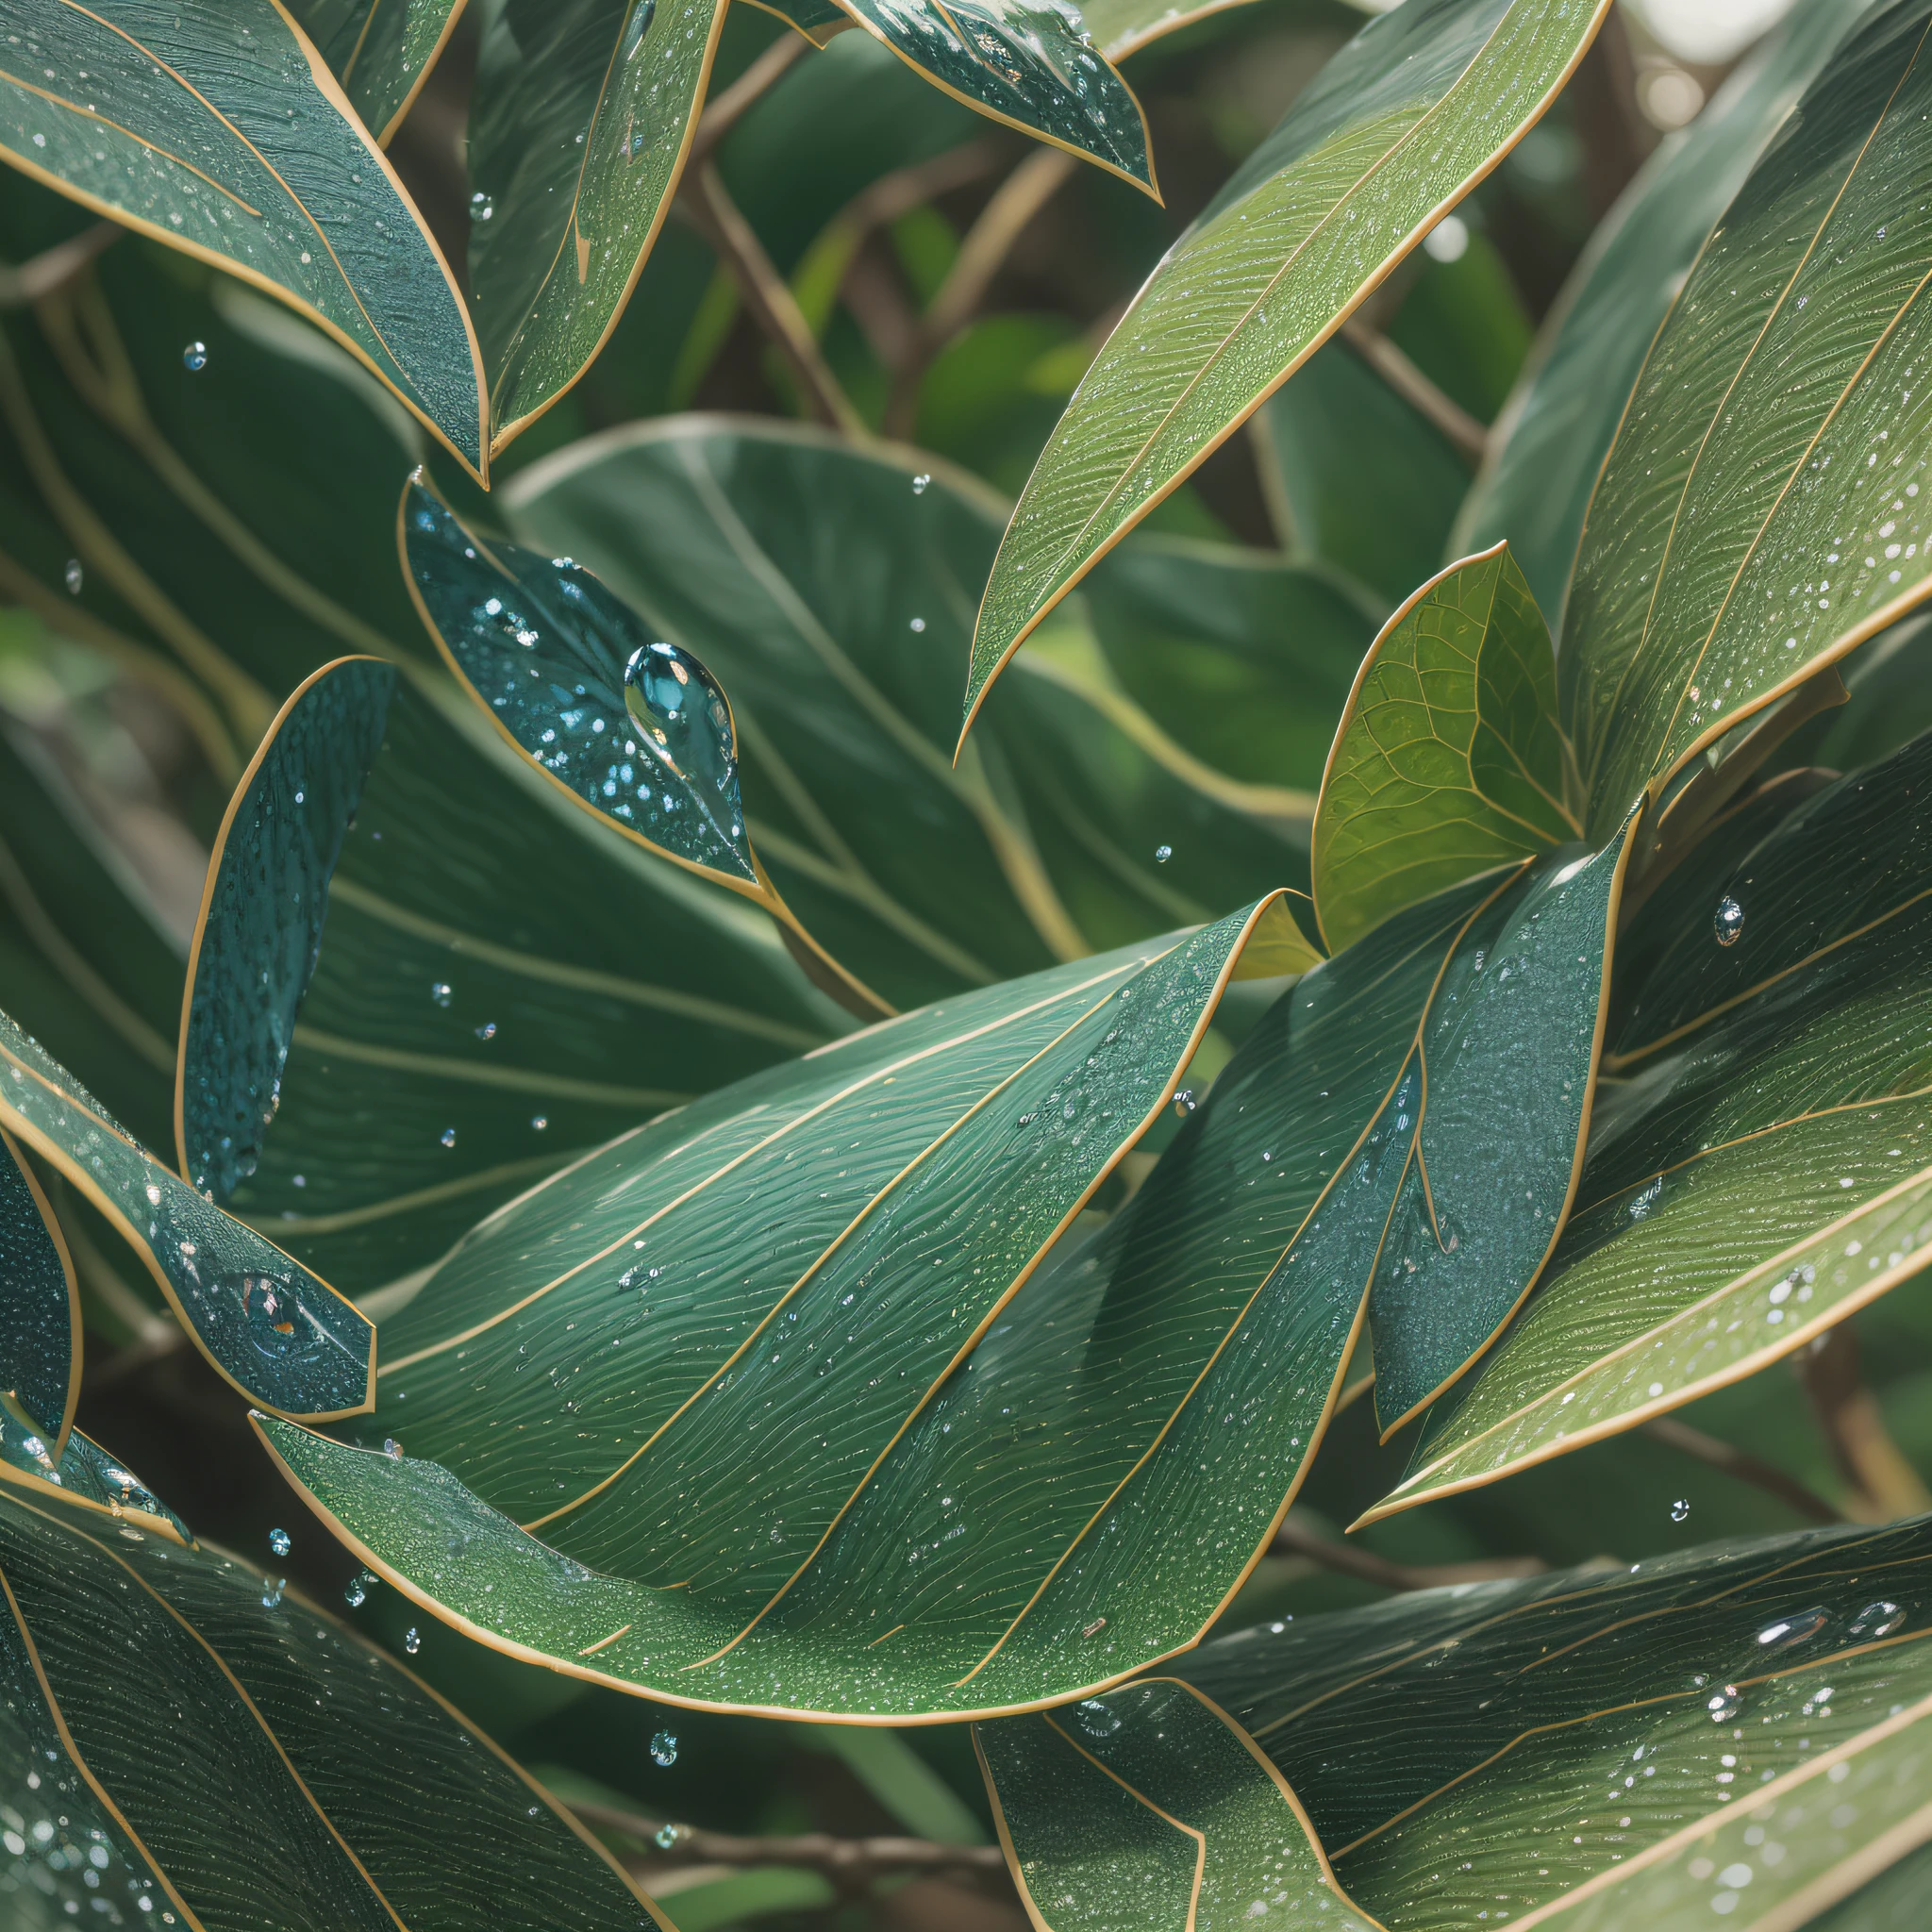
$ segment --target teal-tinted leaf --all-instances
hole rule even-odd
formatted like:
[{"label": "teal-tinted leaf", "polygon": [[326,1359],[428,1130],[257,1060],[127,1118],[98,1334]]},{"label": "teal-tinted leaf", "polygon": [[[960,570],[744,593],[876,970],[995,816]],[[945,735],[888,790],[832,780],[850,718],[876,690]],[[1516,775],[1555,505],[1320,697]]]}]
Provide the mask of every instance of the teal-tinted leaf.
[{"label": "teal-tinted leaf", "polygon": [[[1199,931],[948,1000],[704,1100],[599,1152],[479,1227],[386,1324],[381,1407],[358,1441],[400,1444],[395,1457],[265,1422],[267,1440],[318,1508],[412,1597],[491,1642],[671,1700],[852,1717],[962,1712],[1006,1705],[1018,1685],[980,1682],[974,1662],[1055,1571],[1053,1503],[1012,1476],[1012,1424],[974,1408],[975,1391],[1003,1378],[973,1351],[1012,1299],[1068,1314],[1056,1292],[1023,1289],[1042,1253],[1167,1101],[1252,933],[1286,918],[1278,900]],[[1035,1655],[1023,1697],[1060,1696],[1122,1670],[1115,1641]],[[976,1586],[964,1599],[951,1588],[962,1565]]]},{"label": "teal-tinted leaf", "polygon": [[1332,1925],[1340,1932],[1369,1932],[1374,1924],[1348,1905],[1293,1791],[1238,1724],[1186,1682],[1158,1677],[1139,1681],[1067,1709],[975,1725],[974,1736],[1015,1878],[1034,1923],[1051,1932],[1089,1932],[1130,1922],[1147,1932],[1217,1932],[1280,1912],[1289,1926]]},{"label": "teal-tinted leaf", "polygon": [[154,1531],[186,1545],[194,1540],[185,1524],[141,1479],[78,1429],[71,1429],[58,1453],[40,1433],[10,1415],[0,1413],[0,1483],[47,1500],[51,1491],[114,1515],[152,1518]]},{"label": "teal-tinted leaf", "polygon": [[1091,643],[1073,634],[1022,694],[993,708],[956,767],[953,724],[974,601],[998,541],[1005,506],[981,486],[909,450],[862,451],[823,431],[685,417],[627,428],[564,452],[521,475],[506,504],[522,541],[587,562],[658,638],[699,655],[729,691],[742,752],[746,824],[774,883],[829,953],[893,1005],[907,1008],[1226,910],[1306,876],[1306,813],[1278,835],[1251,813],[1293,814],[1298,802],[1282,788],[1231,787],[1199,766],[1124,694],[1091,675]]},{"label": "teal-tinted leaf", "polygon": [[497,741],[472,704],[444,682],[351,658],[316,675],[291,702],[233,803],[215,847],[190,1002],[182,1080],[183,1170],[311,1264],[364,1291],[431,1262],[483,1214],[600,1141],[701,1091],[821,1043],[844,1023],[804,984],[764,920],[612,837]]},{"label": "teal-tinted leaf", "polygon": [[488,385],[491,448],[498,452],[579,378],[613,329],[668,209],[687,152],[724,14],[721,0],[509,0],[493,17],[480,54],[467,144],[473,192],[469,267]]},{"label": "teal-tinted leaf", "polygon": [[398,1925],[474,1932],[512,1924],[593,1932],[665,1932],[667,1924],[551,1797],[425,1686],[377,1651],[231,1557],[187,1543],[165,1516],[63,1496],[51,1483],[17,1486],[10,1471],[0,1503],[0,1797],[13,1829],[0,1880],[8,1924],[31,1932],[74,1923],[206,1926],[273,1925],[292,1932],[394,1932]]},{"label": "teal-tinted leaf", "polygon": [[290,10],[338,78],[358,116],[383,146],[390,142],[454,29],[465,0],[403,0],[399,6],[380,0],[291,0]]},{"label": "teal-tinted leaf", "polygon": [[1269,401],[1262,416],[1265,455],[1276,475],[1295,542],[1369,587],[1393,606],[1439,568],[1471,475],[1469,462],[1448,439],[1401,397],[1344,342],[1333,341],[1318,350]]},{"label": "teal-tinted leaf", "polygon": [[374,371],[474,473],[487,470],[482,365],[465,307],[429,230],[315,50],[273,0],[208,0],[167,9],[118,0],[90,9],[58,0],[24,0],[9,17],[21,39],[0,73],[0,157],[69,196],[271,291],[320,325]]},{"label": "teal-tinted leaf", "polygon": [[1372,24],[1332,62],[1157,268],[1081,382],[1017,507],[981,604],[966,695],[968,720],[1000,667],[1043,616],[1133,525],[1173,490],[1323,343],[1387,273],[1539,117],[1586,47],[1604,8],[1586,0],[1411,0]]},{"label": "teal-tinted leaf", "polygon": [[[1413,1593],[1353,1611],[1248,1629],[1205,1646],[1178,1674],[1241,1726],[1299,1798],[1349,1900],[1374,1924],[1430,1928],[1495,1921],[1591,1928],[1798,1925],[1917,1843],[1932,1755],[1931,1531],[1922,1518],[1877,1531],[1849,1528],[1718,1545],[1632,1567]],[[1155,1762],[1168,1709],[1158,1679],[1137,1701],[1132,1685],[1102,1701],[1120,1727],[1093,1751]],[[1058,1823],[1062,1858],[1092,1855],[1109,1820],[1094,1802],[1095,1834],[1080,1841],[1080,1807]],[[1038,1719],[980,1727],[982,1748],[999,1776],[998,1735]],[[1158,1871],[1143,1852],[1121,1875],[1155,1889]],[[1168,1808],[1184,1820],[1186,1796],[1212,1786],[1177,1778]],[[1045,1915],[1054,1932],[1096,1922]]]},{"label": "teal-tinted leaf", "polygon": [[11,1140],[0,1133],[0,1279],[6,1286],[4,1324],[0,1324],[0,1391],[50,1441],[49,1454],[58,1461],[66,1442],[79,1391],[80,1358],[80,1314],[77,1286],[64,1239],[43,1192]]},{"label": "teal-tinted leaf", "polygon": [[212,1364],[244,1394],[277,1410],[320,1418],[359,1412],[374,1396],[375,1329],[346,1300],[249,1228],[206,1200],[126,1135],[65,1071],[8,1018],[0,1013],[0,1123],[78,1190],[127,1241]]},{"label": "teal-tinted leaf", "polygon": [[1657,792],[1690,758],[1900,616],[1932,588],[1922,486],[1932,446],[1928,403],[1914,373],[1926,353],[1932,314],[1920,298],[1932,251],[1932,66],[1922,58],[1932,5],[1896,0],[1877,9],[1837,54],[1729,208],[1652,347],[1591,502],[1566,617],[1561,688],[1567,727],[1584,773],[1591,836],[1601,837],[1641,790]]},{"label": "teal-tinted leaf", "polygon": [[1863,6],[1815,3],[1795,7],[1782,25],[1746,59],[1689,128],[1667,137],[1596,234],[1573,275],[1492,437],[1491,454],[1462,507],[1449,549],[1466,555],[1507,538],[1538,601],[1560,631],[1565,599],[1590,496],[1648,348],[1718,219],[1798,99],[1857,21]]},{"label": "teal-tinted leaf", "polygon": [[1096,162],[1158,197],[1144,112],[1071,0],[848,0],[840,1],[851,17],[937,86],[982,113]]},{"label": "teal-tinted leaf", "polygon": [[1922,931],[1931,914],[1924,822],[1932,741],[1923,739],[1888,762],[1818,793],[1722,868],[1667,879],[1632,925],[1632,946],[1651,962],[1610,1044],[1576,1210],[1534,1299],[1455,1406],[1433,1418],[1414,1473],[1375,1513],[1476,1485],[1624,1429],[1774,1361],[1923,1266],[1932,1229],[1932,1138]]},{"label": "teal-tinted leaf", "polygon": [[823,49],[836,33],[853,25],[852,17],[831,0],[750,0],[750,4],[786,22],[815,46]]},{"label": "teal-tinted leaf", "polygon": [[1183,748],[1236,780],[1301,792],[1300,815],[1310,817],[1337,723],[1375,626],[1370,598],[1330,572],[1246,549],[1150,536],[1123,545],[1105,558],[1082,586],[1093,630],[1124,689]]},{"label": "teal-tinted leaf", "polygon": [[1507,545],[1453,565],[1424,585],[1395,613],[1365,658],[1334,741],[1314,823],[1312,858],[1317,913],[1326,943],[1339,951],[1394,911],[1484,871],[1546,851],[1579,832],[1569,803],[1575,791],[1574,769],[1556,717],[1556,668],[1547,626]]}]

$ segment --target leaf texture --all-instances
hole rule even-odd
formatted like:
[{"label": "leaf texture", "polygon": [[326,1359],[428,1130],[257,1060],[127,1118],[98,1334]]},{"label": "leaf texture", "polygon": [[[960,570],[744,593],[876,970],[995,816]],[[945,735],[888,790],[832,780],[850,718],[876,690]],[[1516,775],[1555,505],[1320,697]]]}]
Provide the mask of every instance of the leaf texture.
[{"label": "leaf texture", "polygon": [[0,1276],[8,1285],[4,1325],[0,1325],[0,1387],[20,1411],[51,1441],[51,1455],[58,1459],[66,1442],[79,1391],[80,1358],[78,1290],[66,1243],[47,1199],[13,1140],[0,1133]]},{"label": "leaf texture", "polygon": [[462,11],[464,0],[290,0],[290,11],[340,81],[357,113],[380,144],[387,146],[447,42]]}]

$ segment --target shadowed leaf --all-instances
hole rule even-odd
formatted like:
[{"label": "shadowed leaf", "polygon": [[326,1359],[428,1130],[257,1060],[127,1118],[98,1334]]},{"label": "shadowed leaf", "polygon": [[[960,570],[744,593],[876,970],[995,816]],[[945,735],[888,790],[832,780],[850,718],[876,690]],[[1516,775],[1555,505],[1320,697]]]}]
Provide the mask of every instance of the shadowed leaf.
[{"label": "shadowed leaf", "polygon": [[0,1280],[5,1282],[5,1321],[0,1329],[0,1389],[23,1416],[49,1440],[48,1452],[58,1461],[66,1442],[79,1391],[80,1356],[78,1291],[66,1244],[50,1206],[13,1141],[0,1133]]},{"label": "shadowed leaf", "polygon": [[457,24],[465,0],[290,0],[290,10],[337,76],[358,116],[382,145],[389,144]]}]

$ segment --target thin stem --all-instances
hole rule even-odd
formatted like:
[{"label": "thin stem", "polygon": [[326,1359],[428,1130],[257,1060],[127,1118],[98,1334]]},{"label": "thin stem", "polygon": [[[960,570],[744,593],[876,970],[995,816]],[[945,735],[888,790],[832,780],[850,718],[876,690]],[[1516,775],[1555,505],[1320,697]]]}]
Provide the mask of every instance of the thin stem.
[{"label": "thin stem", "polygon": [[1795,1357],[1793,1365],[1827,1441],[1840,1474],[1857,1501],[1855,1513],[1869,1521],[1888,1521],[1924,1510],[1932,1504],[1924,1482],[1887,1430],[1875,1398],[1862,1378],[1856,1335],[1849,1325],[1841,1324],[1826,1332]]},{"label": "thin stem", "polygon": [[810,44],[797,33],[788,32],[765,49],[739,78],[709,100],[700,117],[686,160],[687,171],[704,166],[722,140],[750,108],[783,75]]},{"label": "thin stem", "polygon": [[125,232],[117,224],[104,220],[84,232],[46,250],[18,267],[0,263],[0,310],[24,308],[46,297],[81,271]]},{"label": "thin stem", "polygon": [[1276,1553],[1306,1557],[1326,1569],[1396,1591],[1409,1591],[1456,1584],[1530,1576],[1543,1573],[1549,1567],[1540,1558],[1532,1556],[1439,1565],[1407,1565],[1392,1562],[1360,1546],[1336,1541],[1289,1521],[1276,1533],[1273,1546]]},{"label": "thin stem", "polygon": [[1389,338],[1356,315],[1342,324],[1341,334],[1397,393],[1407,400],[1468,458],[1479,462],[1486,452],[1488,432],[1484,425],[1449,397]]},{"label": "thin stem", "polygon": [[1763,1490],[1804,1517],[1820,1524],[1840,1523],[1846,1519],[1838,1509],[1789,1474],[1761,1459],[1671,1417],[1657,1417],[1641,1425],[1644,1434],[1721,1472]]}]

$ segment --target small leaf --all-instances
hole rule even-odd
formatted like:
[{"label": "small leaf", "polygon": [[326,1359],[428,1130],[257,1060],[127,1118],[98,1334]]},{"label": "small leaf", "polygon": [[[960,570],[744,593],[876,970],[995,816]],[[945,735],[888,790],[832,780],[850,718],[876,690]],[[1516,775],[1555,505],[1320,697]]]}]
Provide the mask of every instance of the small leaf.
[{"label": "small leaf", "polygon": [[55,0],[24,0],[9,18],[40,49],[27,72],[0,64],[0,157],[71,197],[271,291],[326,330],[383,379],[474,475],[487,470],[482,366],[465,306],[428,229],[317,53],[274,0],[233,0],[218,8],[172,11],[110,0],[95,10]]},{"label": "small leaf", "polygon": [[1102,555],[1183,479],[1317,349],[1382,278],[1540,117],[1583,53],[1605,9],[1593,0],[1490,0],[1418,5],[1412,0],[1370,25],[1338,56],[1157,268],[1081,382],[1021,497],[982,599],[966,693],[967,724],[1006,658]]},{"label": "small leaf", "polygon": [[407,0],[399,7],[377,0],[288,0],[291,12],[337,76],[361,121],[387,147],[444,48],[461,12],[464,0]]},{"label": "small leaf", "polygon": [[0,1327],[0,1389],[47,1441],[46,1453],[58,1463],[65,1447],[78,1396],[81,1362],[79,1293],[67,1246],[50,1205],[13,1141],[0,1132],[0,1277],[7,1285],[4,1327]]},{"label": "small leaf", "polygon": [[1556,669],[1548,630],[1507,544],[1442,571],[1393,615],[1364,659],[1336,735],[1315,819],[1312,856],[1317,912],[1326,942],[1339,951],[1394,911],[1474,874],[1547,850],[1578,833],[1565,801],[1574,788],[1568,752],[1556,719]]}]

